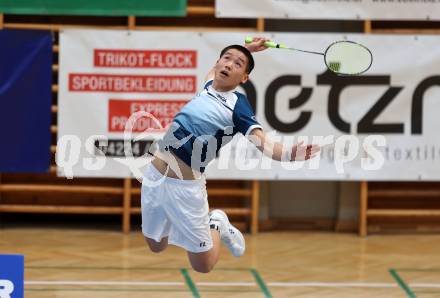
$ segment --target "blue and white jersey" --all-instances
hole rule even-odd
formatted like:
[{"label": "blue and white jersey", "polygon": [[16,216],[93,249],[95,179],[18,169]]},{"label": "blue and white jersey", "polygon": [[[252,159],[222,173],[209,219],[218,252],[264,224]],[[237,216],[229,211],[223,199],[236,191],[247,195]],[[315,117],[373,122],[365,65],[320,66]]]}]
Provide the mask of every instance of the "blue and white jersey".
[{"label": "blue and white jersey", "polygon": [[203,90],[187,103],[175,117],[163,139],[162,148],[171,151],[193,169],[203,172],[208,163],[216,157],[221,147],[229,143],[234,135],[239,132],[246,136],[255,128],[263,128],[256,120],[254,112],[245,95],[235,91],[223,92],[216,91],[212,86],[212,80],[206,83]]}]

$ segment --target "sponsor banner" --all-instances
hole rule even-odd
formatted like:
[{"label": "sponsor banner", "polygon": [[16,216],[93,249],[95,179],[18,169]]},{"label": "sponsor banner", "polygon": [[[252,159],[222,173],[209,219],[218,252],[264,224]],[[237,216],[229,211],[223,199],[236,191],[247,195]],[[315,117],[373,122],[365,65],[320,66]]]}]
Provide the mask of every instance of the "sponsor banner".
[{"label": "sponsor banner", "polygon": [[39,173],[48,172],[50,165],[50,154],[51,136],[50,127],[51,123],[52,85],[52,36],[50,32],[33,30],[6,30],[0,30],[0,83],[0,133],[1,137],[0,154],[0,172],[9,172],[24,173],[28,172]]},{"label": "sponsor banner", "polygon": [[125,0],[122,6],[120,1],[116,0],[66,0],[62,1],[56,0],[2,0],[0,3],[0,12],[10,14],[31,14],[54,15],[86,15],[109,16],[127,16],[131,15],[138,16],[186,16],[187,0],[169,0],[153,1],[131,0]]},{"label": "sponsor banner", "polygon": [[69,91],[74,92],[107,92],[130,93],[190,93],[195,92],[196,78],[195,76],[187,76],[149,75],[125,75],[72,73],[69,76]]},{"label": "sponsor banner", "polygon": [[[438,135],[440,121],[436,114],[440,107],[438,100],[440,93],[440,58],[433,49],[440,41],[438,36],[418,36],[313,34],[267,33],[273,40],[308,50],[324,52],[327,46],[337,40],[346,39],[359,42],[371,49],[374,59],[372,68],[362,76],[349,77],[337,76],[326,70],[322,56],[272,49],[254,54],[256,66],[248,82],[237,88],[239,92],[245,93],[254,109],[258,120],[273,140],[291,145],[302,140],[323,145],[320,156],[308,162],[281,163],[264,156],[246,138],[239,136],[221,150],[218,158],[209,165],[206,172],[207,178],[220,179],[352,180],[440,180],[440,139]],[[163,133],[181,107],[203,88],[205,76],[215,63],[222,48],[230,44],[241,44],[249,32],[235,33],[89,31],[65,30],[60,37],[59,106],[59,141],[57,151],[58,174],[70,177],[141,177],[149,158],[148,150]],[[144,58],[127,63],[128,58],[104,61],[96,58],[98,49],[100,53],[141,53]],[[161,63],[152,62],[152,55],[162,55],[155,60]],[[182,56],[180,62],[176,62],[177,53]],[[166,58],[171,53],[173,58]]]},{"label": "sponsor banner", "polygon": [[136,67],[143,68],[195,68],[197,64],[197,60],[196,51],[173,51],[169,50],[165,51],[128,50],[127,50],[96,49],[94,52],[94,67],[119,67],[124,68],[128,67],[132,68]]},{"label": "sponsor banner", "polygon": [[261,18],[294,19],[333,19],[337,20],[346,19],[356,20],[360,19],[381,20],[436,20],[440,19],[440,0],[260,0],[256,1],[252,0],[216,0],[216,17],[239,18]]},{"label": "sponsor banner", "polygon": [[165,131],[165,128],[172,123],[174,117],[187,102],[187,100],[115,100],[109,99],[109,122],[108,131],[113,133],[120,132],[120,133],[124,132],[127,122],[131,115],[140,111],[144,111],[152,115],[152,117],[142,117],[135,122],[132,131],[137,133],[141,133],[149,129],[153,129],[159,131]]}]

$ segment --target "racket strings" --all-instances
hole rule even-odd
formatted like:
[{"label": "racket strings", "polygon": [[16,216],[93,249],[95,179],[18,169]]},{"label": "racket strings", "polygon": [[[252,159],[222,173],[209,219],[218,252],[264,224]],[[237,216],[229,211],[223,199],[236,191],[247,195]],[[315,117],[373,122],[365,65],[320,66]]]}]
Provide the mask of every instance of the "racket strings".
[{"label": "racket strings", "polygon": [[336,61],[330,61],[332,62],[328,62],[328,68],[334,72],[339,72],[341,68],[341,63]]}]

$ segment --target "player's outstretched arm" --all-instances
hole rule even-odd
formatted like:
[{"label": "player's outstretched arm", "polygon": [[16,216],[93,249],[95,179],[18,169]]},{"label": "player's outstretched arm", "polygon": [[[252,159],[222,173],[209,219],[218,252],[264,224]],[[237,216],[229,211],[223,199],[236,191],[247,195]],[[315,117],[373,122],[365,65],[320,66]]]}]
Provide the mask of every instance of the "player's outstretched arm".
[{"label": "player's outstretched arm", "polygon": [[215,75],[215,71],[214,66],[208,73],[205,77],[204,83],[205,82],[207,82],[214,79]]},{"label": "player's outstretched arm", "polygon": [[286,146],[282,143],[274,142],[266,135],[262,129],[258,128],[253,129],[249,135],[249,140],[265,155],[275,160],[280,161],[302,161],[310,159],[314,157],[318,154],[320,150],[320,146],[316,144],[312,144],[306,145],[302,142],[292,146]]}]

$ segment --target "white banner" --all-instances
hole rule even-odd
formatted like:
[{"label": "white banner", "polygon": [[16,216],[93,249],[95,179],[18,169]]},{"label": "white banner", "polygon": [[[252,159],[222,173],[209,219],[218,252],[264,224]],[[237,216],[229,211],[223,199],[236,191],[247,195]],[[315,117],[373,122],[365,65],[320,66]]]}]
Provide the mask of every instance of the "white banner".
[{"label": "white banner", "polygon": [[257,0],[216,0],[216,17],[249,18],[259,18],[298,19],[349,19],[354,20],[359,19],[382,20],[436,20],[440,19],[440,0]]},{"label": "white banner", "polygon": [[[440,42],[440,37],[431,36],[350,35],[326,34],[267,34],[272,40],[306,50],[323,51],[335,40],[347,39],[360,42],[372,50],[374,60],[372,68],[364,75],[357,77],[339,77],[327,72],[321,56],[273,49],[254,54],[256,66],[247,84],[239,88],[256,108],[257,118],[271,137],[290,144],[304,138],[309,142],[325,144],[320,157],[308,162],[282,163],[261,156],[260,152],[243,137],[237,137],[220,151],[220,156],[207,169],[207,178],[226,179],[367,180],[440,180],[440,119],[438,115],[440,108],[440,57],[435,50]],[[222,48],[230,44],[241,44],[247,33],[146,32],[68,30],[60,33],[59,109],[58,113],[59,139],[57,154],[59,175],[74,177],[115,177],[140,176],[145,166],[146,158],[136,158],[145,154],[152,139],[161,137],[163,130],[144,133],[152,125],[157,128],[164,127],[171,122],[174,115],[203,85],[205,75],[215,63]],[[126,121],[136,111],[147,111],[157,118],[159,124],[145,117],[136,123],[132,133],[124,135]],[[130,150],[134,158],[124,158]]]}]

